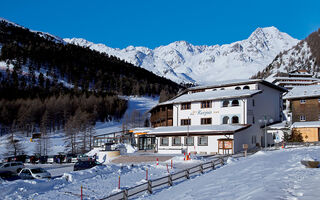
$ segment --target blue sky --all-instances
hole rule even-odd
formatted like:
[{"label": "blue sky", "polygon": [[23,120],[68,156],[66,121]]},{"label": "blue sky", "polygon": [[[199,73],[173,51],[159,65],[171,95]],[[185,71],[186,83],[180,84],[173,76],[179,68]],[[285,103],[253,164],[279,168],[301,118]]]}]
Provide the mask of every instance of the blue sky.
[{"label": "blue sky", "polygon": [[97,0],[85,1],[79,0],[51,1],[35,0],[26,1],[9,0],[1,2],[0,16],[34,30],[45,31],[63,38],[70,37],[80,37],[96,43],[102,43],[115,48],[124,48],[130,45],[137,46],[144,46],[152,48],[180,40],[185,40],[195,45],[206,45],[223,44],[245,39],[258,27],[276,26],[279,30],[301,40],[320,27],[320,1],[298,1],[294,0],[288,1],[270,0],[266,1],[206,0],[191,1],[187,0],[182,1],[166,0],[157,1],[153,0]]}]

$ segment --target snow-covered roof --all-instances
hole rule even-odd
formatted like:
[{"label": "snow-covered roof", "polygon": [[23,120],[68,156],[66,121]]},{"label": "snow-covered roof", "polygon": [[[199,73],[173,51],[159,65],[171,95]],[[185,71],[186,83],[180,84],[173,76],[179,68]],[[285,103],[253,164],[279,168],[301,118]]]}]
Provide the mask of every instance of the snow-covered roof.
[{"label": "snow-covered roof", "polygon": [[295,84],[310,85],[314,83],[315,82],[309,81],[280,81],[274,84],[277,84],[275,85],[282,84]]},{"label": "snow-covered roof", "polygon": [[268,126],[268,129],[283,129],[288,128],[288,122],[286,121],[284,121],[279,123],[273,124]]},{"label": "snow-covered roof", "polygon": [[194,102],[208,100],[214,100],[227,99],[240,98],[253,96],[253,95],[261,92],[261,90],[217,90],[215,91],[208,91],[195,93],[187,94],[182,95],[174,99],[164,102],[157,104],[160,105],[164,105],[176,103],[190,102]]},{"label": "snow-covered roof", "polygon": [[158,127],[151,130],[148,134],[157,135],[185,135],[189,132],[190,135],[195,134],[205,134],[203,135],[210,134],[220,134],[233,133],[249,127],[248,125],[232,124],[224,124],[220,125],[203,125],[183,126],[172,126]]},{"label": "snow-covered roof", "polygon": [[320,85],[312,85],[308,86],[297,86],[295,87],[284,96],[283,99],[293,99],[298,98],[315,97],[320,96]]},{"label": "snow-covered roof", "polygon": [[319,81],[320,79],[307,77],[272,77],[276,80],[300,80],[315,81]]},{"label": "snow-covered roof", "polygon": [[232,79],[234,80],[229,80],[223,81],[213,82],[215,83],[205,86],[198,86],[189,88],[186,90],[195,90],[211,88],[223,87],[230,86],[240,85],[247,84],[262,83],[269,86],[277,89],[282,91],[286,91],[286,89],[273,84],[267,81],[260,79]]},{"label": "snow-covered roof", "polygon": [[311,127],[320,127],[320,121],[308,121],[304,122],[296,122],[292,124],[292,128],[296,128]]}]

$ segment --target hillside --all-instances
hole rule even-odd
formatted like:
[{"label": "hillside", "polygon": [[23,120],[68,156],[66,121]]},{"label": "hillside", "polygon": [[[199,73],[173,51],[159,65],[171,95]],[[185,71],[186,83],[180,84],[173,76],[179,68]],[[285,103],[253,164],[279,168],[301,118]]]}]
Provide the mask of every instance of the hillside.
[{"label": "hillside", "polygon": [[185,41],[177,41],[165,46],[161,46],[154,49],[150,49],[145,47],[136,47],[130,46],[124,49],[111,48],[103,44],[95,44],[80,38],[64,39],[68,43],[74,44],[92,49],[118,57],[137,66],[140,66],[156,74],[170,79],[178,83],[185,82],[189,82],[201,84],[209,84],[216,81],[231,79],[248,78],[264,68],[270,63],[279,52],[290,48],[299,42],[287,34],[279,31],[276,27],[268,27],[266,28],[258,28],[250,35],[248,39],[220,46],[221,45],[205,46],[207,45],[199,46],[193,45]]},{"label": "hillside", "polygon": [[264,69],[258,72],[253,78],[265,78],[269,77],[271,80],[273,76],[277,76],[277,74],[286,73],[293,70],[300,69],[304,69],[312,73],[315,73],[315,76],[319,76],[320,68],[320,29],[317,31],[312,33],[305,39],[301,41],[296,45],[289,49],[285,51],[280,52],[270,64]]},{"label": "hillside", "polygon": [[[157,96],[161,94],[163,100],[177,93],[181,86],[165,78],[156,75],[146,70],[121,60],[116,57],[65,42],[58,37],[42,32],[27,29],[4,19],[0,19],[0,133],[20,133],[28,135],[32,132],[42,132],[42,139],[39,145],[39,154],[46,154],[48,135],[62,129],[65,134],[65,142],[72,152],[84,152],[91,147],[85,141],[92,139],[93,129],[97,122],[121,119],[128,107],[127,100],[119,97],[119,95],[132,95]],[[8,138],[8,150],[14,147],[15,140]],[[78,141],[74,139],[77,134]]]}]

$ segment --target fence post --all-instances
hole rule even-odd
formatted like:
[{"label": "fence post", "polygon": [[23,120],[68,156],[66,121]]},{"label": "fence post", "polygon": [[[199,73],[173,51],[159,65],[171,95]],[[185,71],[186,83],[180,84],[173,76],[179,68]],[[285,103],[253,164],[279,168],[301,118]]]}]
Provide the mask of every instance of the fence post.
[{"label": "fence post", "polygon": [[152,194],[152,183],[149,179],[148,182],[148,188],[147,189],[150,194]]},{"label": "fence post", "polygon": [[212,163],[212,168],[214,171],[215,167],[215,162],[214,164],[215,160],[213,160]]},{"label": "fence post", "polygon": [[200,173],[203,174],[204,173],[203,168],[203,164],[201,164],[200,167]]},{"label": "fence post", "polygon": [[186,178],[189,179],[190,177],[189,173],[189,169],[186,169],[185,173],[186,171]]},{"label": "fence post", "polygon": [[220,162],[221,166],[224,165],[224,158],[222,157],[220,157]]},{"label": "fence post", "polygon": [[172,186],[173,184],[172,177],[170,173],[168,177],[168,182],[169,186]]},{"label": "fence post", "polygon": [[123,198],[124,200],[128,200],[128,190],[126,189],[124,190],[123,191]]}]

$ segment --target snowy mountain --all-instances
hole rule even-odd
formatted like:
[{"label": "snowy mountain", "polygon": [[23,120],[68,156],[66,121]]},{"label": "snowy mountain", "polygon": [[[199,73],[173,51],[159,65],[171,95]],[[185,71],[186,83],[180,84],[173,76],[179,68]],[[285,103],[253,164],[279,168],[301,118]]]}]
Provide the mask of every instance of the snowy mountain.
[{"label": "snowy mountain", "polygon": [[266,78],[271,81],[273,76],[275,76],[279,73],[287,73],[287,72],[299,69],[304,69],[319,76],[320,72],[320,28],[318,31],[310,34],[306,39],[302,40],[297,44],[291,48],[287,50],[280,52],[270,64],[263,70],[258,72],[253,78]]},{"label": "snowy mountain", "polygon": [[80,38],[64,39],[66,42],[85,47],[101,52],[121,58],[133,64],[144,68],[158,75],[163,76],[177,82],[191,82],[201,84],[209,84],[216,81],[239,78],[247,78],[253,75],[258,71],[263,69],[273,60],[276,55],[282,51],[290,48],[294,45],[298,43],[298,40],[293,38],[287,34],[279,31],[276,27],[268,27],[266,28],[258,28],[250,35],[248,39],[224,45],[202,46],[196,46],[184,41],[177,41],[165,46],[161,46],[154,49],[150,49],[145,47],[136,47],[130,46],[124,49],[111,48],[103,44],[95,44]]}]

